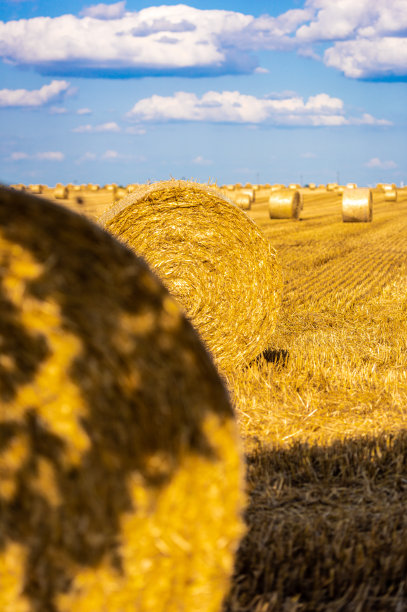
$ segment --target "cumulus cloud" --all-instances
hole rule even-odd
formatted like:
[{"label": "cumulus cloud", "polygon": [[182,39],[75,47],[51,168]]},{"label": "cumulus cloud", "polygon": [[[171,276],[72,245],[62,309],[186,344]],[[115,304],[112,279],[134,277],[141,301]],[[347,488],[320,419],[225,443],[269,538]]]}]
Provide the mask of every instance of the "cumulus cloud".
[{"label": "cumulus cloud", "polygon": [[147,122],[174,121],[197,121],[252,124],[269,123],[279,125],[340,126],[344,125],[365,123],[372,124],[381,122],[370,115],[354,118],[346,117],[342,100],[322,93],[309,97],[307,101],[298,96],[294,96],[283,98],[260,98],[235,91],[226,91],[220,92],[210,91],[199,97],[194,93],[184,92],[177,92],[172,96],[162,96],[156,95],[139,100],[127,114],[128,119]]},{"label": "cumulus cloud", "polygon": [[33,154],[28,154],[24,152],[14,152],[11,154],[9,159],[12,161],[18,161],[30,159],[32,160],[49,161],[62,161],[65,159],[65,155],[61,152],[57,151],[48,151],[44,152],[40,152]]},{"label": "cumulus cloud", "polygon": [[295,36],[300,46],[322,42],[331,41],[335,44],[324,51],[323,58],[326,65],[341,70],[347,77],[370,79],[407,79],[407,3],[403,0],[386,0],[386,2],[371,2],[371,0],[334,0],[308,0],[307,5],[313,15],[309,22],[299,27]]},{"label": "cumulus cloud", "polygon": [[[88,77],[199,76],[260,72],[266,71],[260,65],[255,52],[279,50],[296,51],[311,58],[323,60],[327,66],[343,71],[350,78],[407,79],[406,47],[407,33],[407,4],[405,0],[390,0],[374,2],[370,0],[306,0],[304,8],[289,10],[277,16],[263,15],[258,17],[234,11],[198,9],[185,5],[153,6],[137,11],[126,10],[124,1],[111,4],[98,4],[85,8],[79,16],[68,14],[57,17],[41,17],[0,23],[0,57],[10,63],[34,68],[42,74]],[[323,46],[320,58],[320,42]]]},{"label": "cumulus cloud", "polygon": [[213,10],[200,10],[184,5],[150,7],[139,11],[124,11],[119,18],[98,18],[106,14],[105,5],[98,5],[81,17],[68,14],[53,18],[44,17],[0,23],[0,57],[14,64],[33,67],[43,74],[118,77],[125,77],[167,74],[193,76],[252,72],[257,66],[257,60],[248,52],[230,39],[237,33],[236,42],[240,42],[238,33],[255,20],[253,16],[231,11]]},{"label": "cumulus cloud", "polygon": [[116,122],[106,122],[106,123],[95,125],[87,124],[78,126],[71,131],[78,133],[87,133],[110,132],[119,132],[120,128]]},{"label": "cumulus cloud", "polygon": [[371,168],[389,169],[393,169],[397,168],[397,164],[395,162],[391,160],[383,161],[379,158],[378,157],[374,157],[369,160],[365,165],[366,167]]},{"label": "cumulus cloud", "polygon": [[101,3],[99,4],[86,7],[81,11],[80,15],[87,17],[90,17],[98,19],[104,19],[108,20],[113,19],[118,19],[122,17],[125,13],[125,5],[126,3],[125,0],[112,4],[105,4]]},{"label": "cumulus cloud", "polygon": [[50,102],[58,99],[68,92],[70,84],[66,81],[53,80],[50,84],[42,86],[39,90],[14,89],[4,89],[0,90],[0,107],[30,107],[34,108],[43,106]]},{"label": "cumulus cloud", "polygon": [[324,58],[326,65],[343,71],[345,75],[352,78],[389,79],[407,77],[407,38],[387,37],[380,39],[362,39],[337,43],[325,51]]}]

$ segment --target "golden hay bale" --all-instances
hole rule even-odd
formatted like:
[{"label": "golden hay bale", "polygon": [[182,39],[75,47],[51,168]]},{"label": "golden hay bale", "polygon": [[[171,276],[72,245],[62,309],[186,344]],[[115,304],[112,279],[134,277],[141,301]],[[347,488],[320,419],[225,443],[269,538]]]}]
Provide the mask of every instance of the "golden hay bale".
[{"label": "golden hay bale", "polygon": [[145,186],[134,192],[106,211],[100,221],[105,227],[145,258],[183,307],[212,354],[219,368],[224,372],[240,367],[258,356],[269,345],[275,326],[282,290],[281,268],[275,251],[256,224],[242,211],[219,192],[207,186],[185,181],[170,180]]},{"label": "golden hay bale", "polygon": [[248,195],[250,198],[251,203],[255,201],[255,192],[253,188],[242,188],[240,191],[240,193],[244,195]]},{"label": "golden hay bale", "polygon": [[337,189],[338,185],[337,183],[328,183],[326,186],[326,190],[329,191],[333,191]]},{"label": "golden hay bale", "polygon": [[279,219],[290,218],[298,219],[303,207],[303,200],[298,190],[290,189],[284,189],[272,192],[269,198],[269,218]]},{"label": "golden hay bale", "polygon": [[228,585],[235,548],[242,531],[241,464],[234,417],[227,392],[194,329],[144,261],[90,221],[48,201],[3,188],[0,192],[0,341],[0,436],[0,610],[17,612],[48,611],[60,612],[121,611],[162,612],[183,610],[217,612]]},{"label": "golden hay bale", "polygon": [[346,184],[346,189],[355,189],[357,188],[357,184],[352,182]]},{"label": "golden hay bale", "polygon": [[389,188],[391,189],[385,189],[384,192],[384,199],[385,201],[389,201],[396,202],[398,198],[398,193],[397,189]]},{"label": "golden hay bale", "polygon": [[301,188],[301,185],[292,183],[290,184],[289,184],[288,188],[291,189],[297,190]]},{"label": "golden hay bale", "polygon": [[29,187],[30,192],[34,194],[41,194],[43,191],[43,186],[40,184],[30,184]]},{"label": "golden hay bale", "polygon": [[252,199],[249,194],[241,192],[235,195],[233,199],[234,203],[241,209],[244,210],[249,210],[251,209]]},{"label": "golden hay bale", "polygon": [[69,195],[69,191],[67,187],[62,185],[56,187],[53,192],[53,197],[56,199],[67,199]]},{"label": "golden hay bale", "polygon": [[345,189],[342,196],[342,218],[343,222],[372,222],[373,204],[372,189],[364,188],[351,188],[349,189]]},{"label": "golden hay bale", "polygon": [[72,190],[76,192],[82,191],[81,190],[81,186],[79,185],[73,185]]},{"label": "golden hay bale", "polygon": [[140,185],[136,184],[128,184],[126,188],[128,193],[131,193]]},{"label": "golden hay bale", "polygon": [[270,191],[279,191],[283,189],[285,189],[285,185],[281,184],[275,184],[270,187]]},{"label": "golden hay bale", "polygon": [[225,188],[230,191],[233,191],[235,189],[235,185],[231,184],[227,184],[229,185],[225,185]]},{"label": "golden hay bale", "polygon": [[100,188],[99,185],[95,184],[89,184],[88,187],[89,190],[93,192],[95,192],[99,191]]},{"label": "golden hay bale", "polygon": [[314,183],[309,183],[308,186],[309,189],[314,190],[316,189],[316,184]]},{"label": "golden hay bale", "polygon": [[129,192],[128,191],[126,188],[118,187],[115,192],[115,199],[118,200],[123,198],[128,195]]}]

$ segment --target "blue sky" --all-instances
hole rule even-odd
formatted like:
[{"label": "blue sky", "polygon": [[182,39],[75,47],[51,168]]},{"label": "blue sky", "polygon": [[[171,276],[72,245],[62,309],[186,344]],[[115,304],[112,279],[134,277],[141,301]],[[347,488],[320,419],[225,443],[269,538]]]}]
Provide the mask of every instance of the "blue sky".
[{"label": "blue sky", "polygon": [[92,4],[78,0],[3,0],[0,5],[0,138],[1,181],[5,183],[131,183],[175,177],[218,182],[299,183],[356,182],[361,185],[374,185],[378,182],[407,183],[407,0],[328,0],[222,1],[155,4],[133,0]]}]

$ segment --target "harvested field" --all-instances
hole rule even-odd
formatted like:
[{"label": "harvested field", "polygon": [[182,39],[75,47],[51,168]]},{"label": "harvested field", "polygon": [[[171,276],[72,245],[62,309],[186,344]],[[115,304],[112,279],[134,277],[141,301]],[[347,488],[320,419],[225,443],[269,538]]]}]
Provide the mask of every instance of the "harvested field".
[{"label": "harvested field", "polygon": [[[277,249],[284,273],[283,301],[273,342],[266,354],[245,369],[227,380],[237,410],[248,463],[247,489],[250,501],[245,514],[248,531],[242,541],[236,558],[234,579],[223,608],[224,612],[400,612],[407,609],[407,522],[405,510],[407,502],[407,189],[397,189],[397,202],[386,201],[383,189],[373,189],[373,221],[369,223],[342,223],[341,193],[320,186],[313,190],[301,189],[304,206],[300,220],[268,218],[269,189],[260,186],[249,214]],[[94,210],[90,200],[82,208],[84,214]]]}]

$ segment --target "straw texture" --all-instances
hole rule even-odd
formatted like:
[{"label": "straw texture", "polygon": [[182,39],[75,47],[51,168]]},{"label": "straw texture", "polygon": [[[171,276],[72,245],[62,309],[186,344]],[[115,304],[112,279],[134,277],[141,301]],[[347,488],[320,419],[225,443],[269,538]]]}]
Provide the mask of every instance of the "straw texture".
[{"label": "straw texture", "polygon": [[290,218],[298,219],[303,207],[303,200],[298,190],[289,188],[287,189],[277,190],[272,192],[269,198],[269,217],[277,219]]},{"label": "straw texture", "polygon": [[373,199],[371,190],[367,188],[355,188],[353,187],[348,189],[344,189],[342,196],[342,218],[343,222],[372,222],[373,206]]},{"label": "straw texture", "polygon": [[225,388],[194,329],[144,261],[90,221],[46,200],[0,187],[0,530],[0,610],[11,612],[120,612],[134,610],[143,612],[218,611],[228,583],[235,548],[241,532],[241,467],[234,417]]},{"label": "straw texture", "polygon": [[244,212],[214,189],[195,183],[174,180],[146,186],[134,192],[109,209],[100,220],[103,225],[145,258],[184,308],[223,373],[247,363],[258,356],[269,345],[275,326],[282,290],[281,268],[273,249],[258,227]]}]

